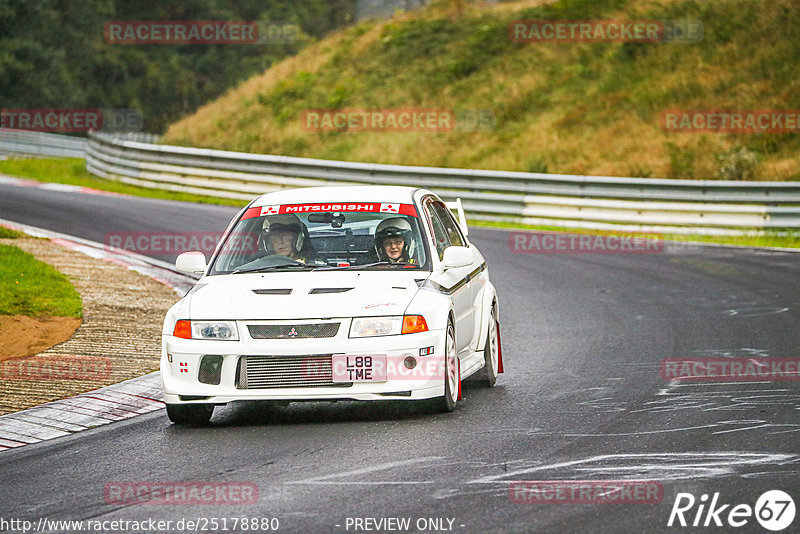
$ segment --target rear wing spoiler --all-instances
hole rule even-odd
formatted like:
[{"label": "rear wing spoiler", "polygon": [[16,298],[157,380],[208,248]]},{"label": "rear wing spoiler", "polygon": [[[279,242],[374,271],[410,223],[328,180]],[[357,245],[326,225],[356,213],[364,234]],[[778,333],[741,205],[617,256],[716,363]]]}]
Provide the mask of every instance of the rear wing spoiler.
[{"label": "rear wing spoiler", "polygon": [[450,202],[445,202],[446,207],[455,213],[464,236],[468,236],[468,229],[466,216],[462,204],[461,200],[462,199],[458,198],[454,201]]}]

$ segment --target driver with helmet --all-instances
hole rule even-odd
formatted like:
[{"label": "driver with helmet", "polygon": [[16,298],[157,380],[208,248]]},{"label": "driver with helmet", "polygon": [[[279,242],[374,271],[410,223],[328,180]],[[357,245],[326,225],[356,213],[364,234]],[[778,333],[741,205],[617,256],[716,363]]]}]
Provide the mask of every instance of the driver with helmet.
[{"label": "driver with helmet", "polygon": [[415,246],[413,236],[413,232],[410,224],[406,219],[399,217],[393,217],[382,221],[377,227],[375,234],[375,249],[380,261],[384,261],[392,263],[416,263],[415,259],[411,257]]},{"label": "driver with helmet", "polygon": [[297,262],[306,264],[325,265],[325,262],[316,258],[316,252],[311,243],[306,225],[294,214],[267,215],[264,220],[261,234],[259,238],[259,248],[268,254],[285,256]]}]

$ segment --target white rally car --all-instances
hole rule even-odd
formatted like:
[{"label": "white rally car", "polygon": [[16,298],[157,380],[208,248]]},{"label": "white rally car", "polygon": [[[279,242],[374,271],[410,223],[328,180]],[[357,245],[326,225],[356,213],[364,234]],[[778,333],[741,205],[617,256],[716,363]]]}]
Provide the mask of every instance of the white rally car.
[{"label": "white rally car", "polygon": [[168,416],[174,423],[201,424],[210,420],[215,405],[241,400],[301,401],[306,400],[430,400],[444,411],[452,411],[461,396],[461,381],[471,376],[491,387],[502,370],[497,295],[482,254],[468,241],[466,220],[460,201],[450,205],[458,215],[458,221],[441,199],[428,190],[410,187],[351,186],[305,188],[268,193],[255,199],[233,218],[208,264],[202,252],[185,252],[175,260],[178,271],[203,275],[192,290],[167,312],[162,333],[161,376]]}]

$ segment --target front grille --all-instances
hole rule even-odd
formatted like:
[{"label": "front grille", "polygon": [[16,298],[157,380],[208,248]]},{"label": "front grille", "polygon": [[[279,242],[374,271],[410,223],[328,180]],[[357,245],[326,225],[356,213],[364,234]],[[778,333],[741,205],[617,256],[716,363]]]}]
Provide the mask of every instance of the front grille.
[{"label": "front grille", "polygon": [[338,332],[340,326],[340,322],[329,322],[331,323],[288,324],[248,325],[250,336],[254,339],[291,339],[314,338],[326,338],[335,337]]},{"label": "front grille", "polygon": [[326,355],[278,356],[257,356],[253,355],[241,356],[238,363],[236,378],[236,388],[241,389],[291,388],[300,387],[351,387],[353,382],[333,383],[332,378],[332,359],[330,354]]}]

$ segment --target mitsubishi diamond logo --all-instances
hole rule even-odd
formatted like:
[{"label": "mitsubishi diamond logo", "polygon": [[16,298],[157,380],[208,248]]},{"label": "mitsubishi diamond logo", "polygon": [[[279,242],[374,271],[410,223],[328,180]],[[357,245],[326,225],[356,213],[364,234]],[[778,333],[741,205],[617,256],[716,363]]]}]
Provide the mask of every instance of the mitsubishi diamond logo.
[{"label": "mitsubishi diamond logo", "polygon": [[296,327],[292,327],[288,334],[289,337],[293,338],[297,336],[298,334],[298,333],[295,328]]},{"label": "mitsubishi diamond logo", "polygon": [[280,206],[276,206],[273,205],[269,206],[263,206],[260,213],[261,216],[278,214],[280,209]]}]

